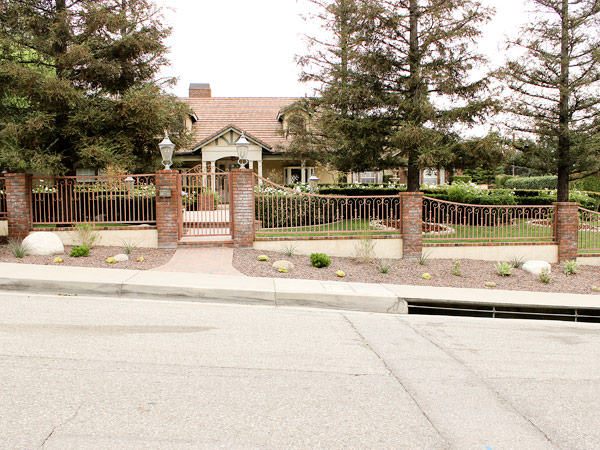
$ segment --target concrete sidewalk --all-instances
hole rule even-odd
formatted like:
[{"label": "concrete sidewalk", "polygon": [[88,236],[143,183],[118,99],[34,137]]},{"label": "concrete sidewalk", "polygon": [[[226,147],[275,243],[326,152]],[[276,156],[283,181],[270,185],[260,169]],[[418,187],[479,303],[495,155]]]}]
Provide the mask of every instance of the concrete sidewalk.
[{"label": "concrete sidewalk", "polygon": [[325,281],[203,274],[180,272],[163,272],[21,264],[0,263],[0,290],[27,291],[54,294],[75,294],[170,299],[182,299],[193,301],[225,302],[279,306],[305,306],[375,312],[403,314],[408,313],[408,302],[439,302],[505,306],[522,306],[581,309],[600,309],[600,297],[592,295],[493,290],[489,289],[468,289]]}]

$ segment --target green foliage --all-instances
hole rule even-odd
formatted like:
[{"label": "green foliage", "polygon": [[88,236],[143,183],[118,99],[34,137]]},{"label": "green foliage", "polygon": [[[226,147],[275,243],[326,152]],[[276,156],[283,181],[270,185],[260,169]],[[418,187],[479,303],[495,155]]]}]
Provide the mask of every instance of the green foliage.
[{"label": "green foliage", "polygon": [[326,254],[322,253],[312,253],[310,256],[310,261],[312,266],[318,268],[322,268],[327,267],[331,264],[331,260]]},{"label": "green foliage", "polygon": [[506,182],[511,179],[514,178],[510,175],[503,174],[501,175],[496,175],[495,180],[495,187],[498,188],[506,188]]},{"label": "green foliage", "polygon": [[10,238],[8,241],[8,248],[15,258],[21,259],[28,254],[28,250],[26,246],[21,241]]},{"label": "green foliage", "polygon": [[373,239],[369,235],[365,235],[355,242],[355,256],[359,262],[364,263],[370,263],[374,260],[375,256],[375,243]]},{"label": "green foliage", "polygon": [[513,192],[509,190],[491,190],[480,188],[471,183],[454,182],[445,192],[448,200],[454,202],[476,204],[505,205],[512,205],[516,204]]},{"label": "green foliage", "polygon": [[283,252],[286,256],[290,257],[294,254],[298,247],[298,245],[290,244],[289,244],[284,247]]},{"label": "green foliage", "polygon": [[550,283],[551,279],[551,277],[547,269],[545,268],[541,270],[541,271],[539,274],[539,279],[543,284],[547,284]]},{"label": "green foliage", "polygon": [[259,255],[257,258],[258,261],[265,262],[269,262],[270,260],[270,258],[266,255]]},{"label": "green foliage", "polygon": [[562,265],[563,267],[563,272],[567,275],[574,275],[578,273],[579,273],[580,269],[579,268],[579,263],[575,260],[567,260],[569,261],[564,261]]},{"label": "green foliage", "polygon": [[72,257],[85,257],[89,256],[90,250],[89,246],[83,245],[79,245],[81,246],[75,246],[71,248],[70,255]]},{"label": "green foliage", "polygon": [[596,192],[600,192],[600,176],[595,175],[571,182],[571,186],[576,189],[582,191]]},{"label": "green foliage", "polygon": [[380,259],[377,266],[380,273],[387,274],[394,266],[393,262],[391,260],[385,259]]},{"label": "green foliage", "polygon": [[423,266],[427,264],[432,252],[431,250],[422,250],[421,254],[419,256],[418,263]]},{"label": "green foliage", "polygon": [[506,262],[497,262],[494,266],[498,275],[503,277],[510,276],[512,273],[512,269],[513,269],[512,265]]},{"label": "green foliage", "polygon": [[538,190],[545,189],[557,189],[557,176],[551,175],[549,176],[526,177],[524,178],[516,177],[508,179],[504,182],[504,187],[508,188],[521,189],[534,189]]},{"label": "green foliage", "polygon": [[92,224],[88,223],[80,223],[75,225],[75,231],[77,236],[77,240],[81,246],[84,246],[89,248],[93,248],[96,244],[100,242],[101,238],[100,234],[96,231],[96,227]]},{"label": "green foliage", "polygon": [[160,12],[150,0],[82,0],[73,2],[36,0],[24,0],[19,2],[5,1],[0,3],[0,151],[0,165],[12,171],[23,171],[41,174],[57,174],[72,171],[76,163],[88,167],[105,168],[110,165],[122,167],[130,171],[153,170],[159,162],[157,144],[167,129],[176,145],[186,145],[190,139],[183,123],[190,109],[171,95],[166,94],[165,89],[173,80],[159,81],[161,67],[167,63],[165,40],[171,31],[160,22]]},{"label": "green foliage", "polygon": [[452,178],[453,183],[468,183],[472,181],[472,177],[469,175],[454,175]]},{"label": "green foliage", "polygon": [[462,276],[461,263],[462,262],[458,259],[453,259],[451,269],[451,274],[455,276]]},{"label": "green foliage", "polygon": [[517,269],[521,268],[526,261],[526,259],[522,256],[516,256],[516,255],[511,258],[508,262],[513,268]]},{"label": "green foliage", "polygon": [[121,242],[124,254],[129,255],[137,248],[138,248],[139,242],[135,241],[131,241],[124,239]]}]

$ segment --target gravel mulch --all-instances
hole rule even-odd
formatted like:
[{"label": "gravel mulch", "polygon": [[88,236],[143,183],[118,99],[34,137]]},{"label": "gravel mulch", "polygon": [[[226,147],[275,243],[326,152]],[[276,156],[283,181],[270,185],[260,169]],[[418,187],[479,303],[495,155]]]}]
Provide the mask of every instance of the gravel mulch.
[{"label": "gravel mulch", "polygon": [[[520,269],[513,269],[512,276],[500,277],[496,272],[493,262],[468,260],[461,260],[462,276],[456,276],[451,273],[452,260],[428,260],[425,266],[419,265],[418,261],[393,260],[394,267],[386,274],[380,273],[376,263],[360,263],[354,258],[331,257],[331,265],[326,268],[315,268],[310,265],[309,257],[304,255],[293,255],[289,257],[283,253],[261,251],[250,249],[235,249],[233,264],[236,269],[248,276],[310,279],[319,280],[376,283],[466,288],[486,288],[485,282],[496,282],[495,289],[586,294],[599,294],[592,290],[592,286],[600,286],[600,267],[592,266],[580,266],[579,274],[566,276],[559,264],[552,264],[551,282],[545,285],[536,277]],[[288,273],[281,273],[272,267],[272,263],[278,260],[288,260],[296,267]],[[257,259],[262,253],[270,257],[270,262],[259,262]],[[339,270],[345,271],[346,277],[340,279],[334,274]],[[420,277],[425,273],[431,274],[431,280],[425,280]]]},{"label": "gravel mulch", "polygon": [[[122,247],[95,247],[91,249],[89,257],[79,257],[77,258],[69,256],[71,246],[65,246],[65,254],[52,256],[34,256],[28,255],[21,259],[15,257],[11,252],[7,245],[0,245],[0,262],[7,263],[72,266],[102,268],[128,269],[141,270],[148,270],[166,264],[173,256],[175,250],[170,250],[147,248],[135,248],[130,255],[128,261],[114,264],[108,264],[105,259],[120,253],[124,253]],[[62,263],[53,263],[55,256],[59,256],[65,261]],[[144,262],[135,262],[138,257],[144,257]]]}]

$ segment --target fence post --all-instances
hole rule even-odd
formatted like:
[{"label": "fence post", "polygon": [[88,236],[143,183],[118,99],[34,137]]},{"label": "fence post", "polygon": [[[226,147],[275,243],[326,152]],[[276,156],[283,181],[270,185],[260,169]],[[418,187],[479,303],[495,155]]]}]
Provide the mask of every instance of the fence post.
[{"label": "fence post", "polygon": [[422,204],[423,196],[421,192],[400,192],[401,204],[403,251],[403,259],[417,259],[421,256],[422,250]]},{"label": "fence post", "polygon": [[231,219],[231,224],[233,237],[234,247],[252,247],[254,239],[254,224],[255,208],[253,171],[248,169],[231,170],[232,205],[233,215]]},{"label": "fence post", "polygon": [[20,240],[26,237],[31,229],[31,176],[23,173],[13,173],[5,175],[7,210],[8,230],[9,237]]},{"label": "fence post", "polygon": [[180,193],[177,188],[178,170],[160,170],[155,173],[156,195],[156,222],[158,233],[158,248],[176,248],[178,243],[179,231],[178,217],[181,206]]},{"label": "fence post", "polygon": [[555,233],[556,240],[558,244],[558,258],[559,262],[570,260],[577,259],[579,227],[579,217],[578,213],[579,203],[573,202],[554,202],[556,218]]}]

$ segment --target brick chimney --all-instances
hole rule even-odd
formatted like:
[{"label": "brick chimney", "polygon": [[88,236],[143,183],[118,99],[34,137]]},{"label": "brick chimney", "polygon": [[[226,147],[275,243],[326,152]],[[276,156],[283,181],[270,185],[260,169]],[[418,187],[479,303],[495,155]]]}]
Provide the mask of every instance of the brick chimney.
[{"label": "brick chimney", "polygon": [[206,83],[191,83],[189,87],[189,98],[211,98],[211,91],[210,84]]}]

